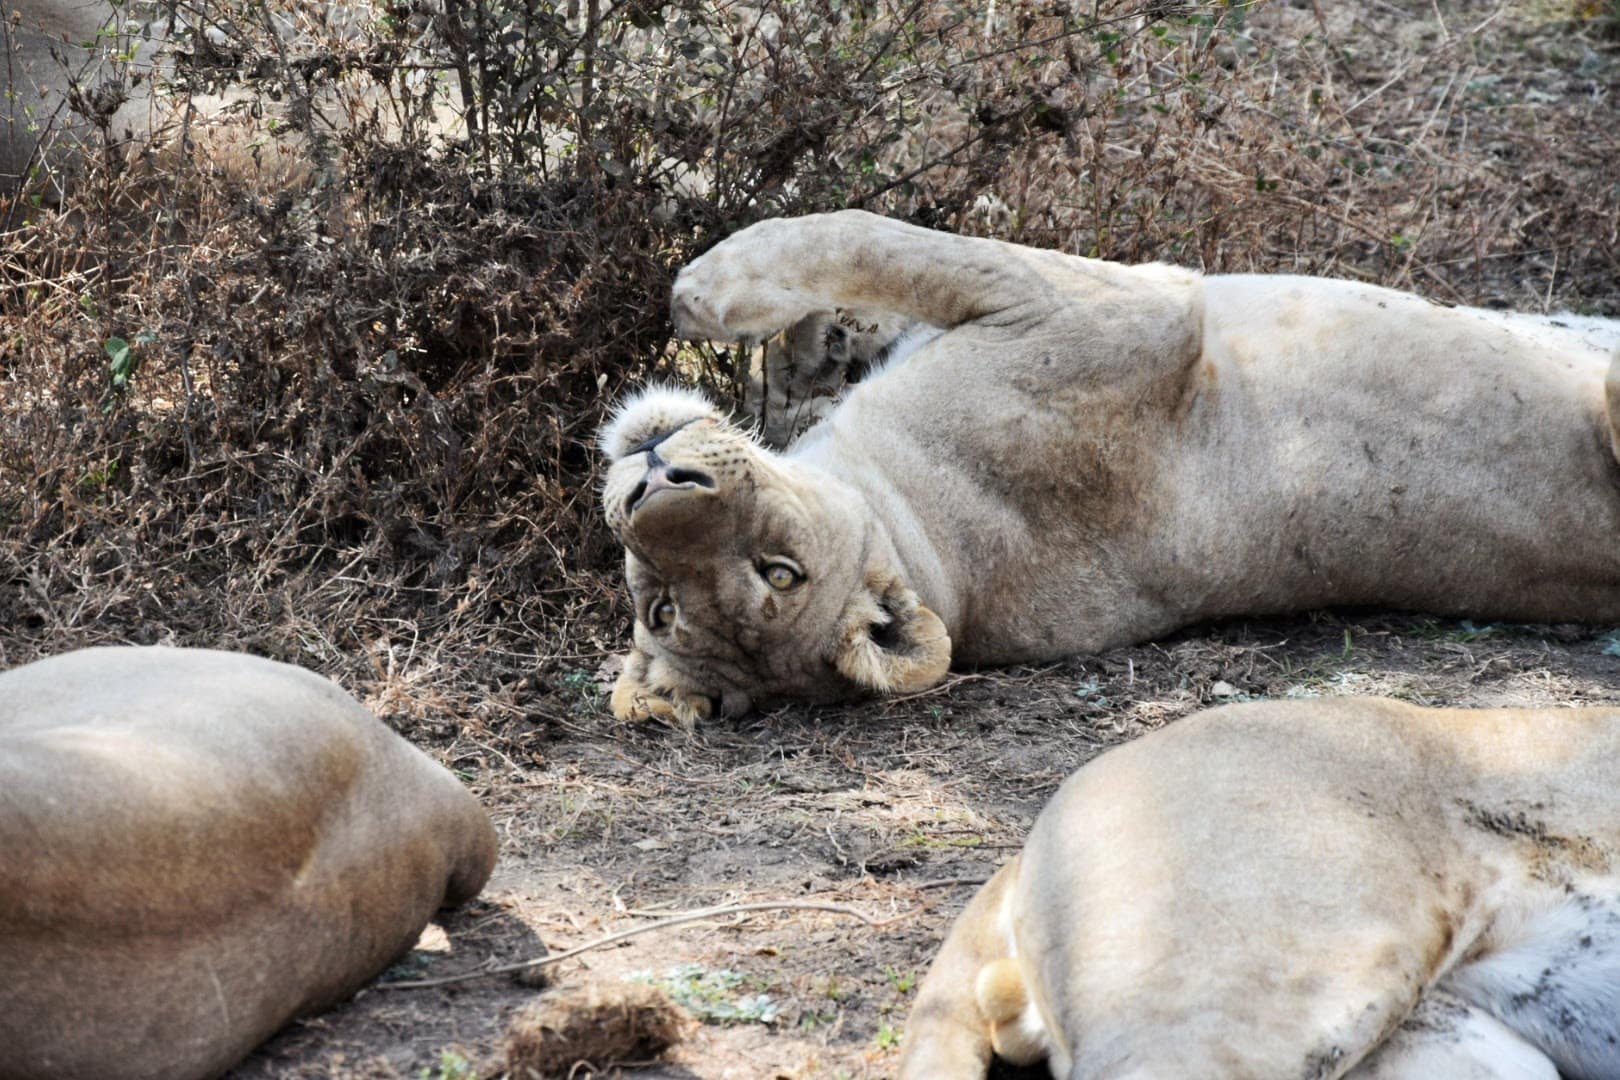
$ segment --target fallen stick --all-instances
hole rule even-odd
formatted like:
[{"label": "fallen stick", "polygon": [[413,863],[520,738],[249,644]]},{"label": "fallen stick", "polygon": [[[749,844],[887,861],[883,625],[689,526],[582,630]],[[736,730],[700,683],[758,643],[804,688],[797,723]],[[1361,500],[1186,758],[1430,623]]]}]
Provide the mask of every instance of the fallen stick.
[{"label": "fallen stick", "polygon": [[425,988],[548,966],[587,952],[643,934],[683,924],[721,916],[773,910],[806,910],[821,911],[858,919],[869,927],[880,928],[909,917],[917,908],[879,921],[851,907],[813,901],[777,901],[728,905],[696,910],[611,934],[561,952],[512,963],[482,967],[456,974],[427,979],[392,981],[378,984],[372,989],[389,990]]}]

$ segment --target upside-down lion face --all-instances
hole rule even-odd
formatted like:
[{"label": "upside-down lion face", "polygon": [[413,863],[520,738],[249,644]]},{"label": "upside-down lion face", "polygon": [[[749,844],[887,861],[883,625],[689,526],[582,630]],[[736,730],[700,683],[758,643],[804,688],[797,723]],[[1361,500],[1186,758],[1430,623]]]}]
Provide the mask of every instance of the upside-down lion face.
[{"label": "upside-down lion face", "polygon": [[949,667],[950,643],[943,624],[898,577],[888,540],[857,491],[816,469],[775,455],[724,419],[697,393],[658,389],[629,400],[601,436],[611,461],[603,496],[608,525],[625,545],[627,576],[635,613],[634,642],[612,696],[612,708],[621,719],[664,718],[688,726],[716,710],[735,715],[769,699],[837,700],[870,691],[905,692],[935,684]]}]

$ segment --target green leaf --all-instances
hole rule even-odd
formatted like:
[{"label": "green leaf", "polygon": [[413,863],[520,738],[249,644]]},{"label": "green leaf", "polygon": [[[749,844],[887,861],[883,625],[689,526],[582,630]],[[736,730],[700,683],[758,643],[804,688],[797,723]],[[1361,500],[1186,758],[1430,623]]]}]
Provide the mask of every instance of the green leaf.
[{"label": "green leaf", "polygon": [[109,371],[112,384],[116,389],[124,389],[135,367],[135,354],[131,345],[123,338],[114,336],[109,338],[104,345],[104,349],[109,358]]}]

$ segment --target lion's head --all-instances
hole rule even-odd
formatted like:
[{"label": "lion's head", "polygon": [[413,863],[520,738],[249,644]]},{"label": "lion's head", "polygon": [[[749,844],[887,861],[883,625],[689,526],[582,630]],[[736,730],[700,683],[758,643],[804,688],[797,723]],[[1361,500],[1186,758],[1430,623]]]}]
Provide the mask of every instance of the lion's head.
[{"label": "lion's head", "polygon": [[611,462],[603,493],[607,522],[626,548],[627,577],[635,611],[634,642],[611,698],[620,719],[663,718],[688,726],[715,710],[736,714],[768,699],[836,700],[867,692],[909,692],[935,684],[947,671],[951,646],[944,624],[903,582],[887,534],[857,490],[811,466],[775,455],[721,416],[701,394],[657,388],[629,400],[602,432],[601,443]]}]

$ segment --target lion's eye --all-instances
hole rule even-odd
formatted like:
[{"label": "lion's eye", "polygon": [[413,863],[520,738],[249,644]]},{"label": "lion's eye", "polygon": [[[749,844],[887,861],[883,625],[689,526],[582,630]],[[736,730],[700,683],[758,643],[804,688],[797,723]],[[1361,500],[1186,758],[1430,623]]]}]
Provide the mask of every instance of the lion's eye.
[{"label": "lion's eye", "polygon": [[676,608],[672,600],[663,599],[651,607],[649,611],[649,624],[652,629],[661,629],[673,622],[676,614]]},{"label": "lion's eye", "polygon": [[794,588],[804,580],[804,574],[791,564],[784,561],[773,561],[764,565],[761,572],[769,585],[780,592]]}]

